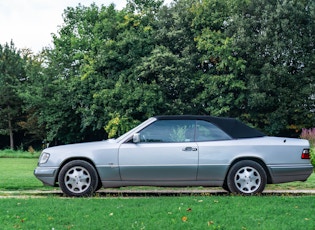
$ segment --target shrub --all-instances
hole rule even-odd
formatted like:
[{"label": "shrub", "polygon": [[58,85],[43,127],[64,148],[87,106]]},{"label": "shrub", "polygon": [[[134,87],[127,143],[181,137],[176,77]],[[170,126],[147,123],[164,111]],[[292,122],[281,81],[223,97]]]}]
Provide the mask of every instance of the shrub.
[{"label": "shrub", "polygon": [[312,147],[315,147],[315,128],[312,128],[308,129],[304,128],[303,127],[302,132],[300,136],[301,138],[309,140],[310,143]]},{"label": "shrub", "polygon": [[310,142],[311,148],[311,161],[314,167],[315,167],[315,128],[312,128],[308,129],[304,128],[303,127],[302,132],[300,136],[302,139],[306,139]]},{"label": "shrub", "polygon": [[311,148],[311,162],[314,167],[315,167],[315,147]]}]

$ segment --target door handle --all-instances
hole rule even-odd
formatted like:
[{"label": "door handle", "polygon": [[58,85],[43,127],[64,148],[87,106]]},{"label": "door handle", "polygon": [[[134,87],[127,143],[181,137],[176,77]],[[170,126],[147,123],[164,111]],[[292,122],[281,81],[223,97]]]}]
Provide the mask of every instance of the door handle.
[{"label": "door handle", "polygon": [[194,147],[185,147],[181,150],[184,151],[197,151],[198,149]]}]

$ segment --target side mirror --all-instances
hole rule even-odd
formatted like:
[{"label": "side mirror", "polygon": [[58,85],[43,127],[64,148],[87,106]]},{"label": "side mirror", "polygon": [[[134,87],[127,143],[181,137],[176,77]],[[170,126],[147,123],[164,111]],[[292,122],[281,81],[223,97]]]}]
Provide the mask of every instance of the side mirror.
[{"label": "side mirror", "polygon": [[133,143],[139,143],[140,141],[140,134],[139,133],[135,133],[133,136]]}]

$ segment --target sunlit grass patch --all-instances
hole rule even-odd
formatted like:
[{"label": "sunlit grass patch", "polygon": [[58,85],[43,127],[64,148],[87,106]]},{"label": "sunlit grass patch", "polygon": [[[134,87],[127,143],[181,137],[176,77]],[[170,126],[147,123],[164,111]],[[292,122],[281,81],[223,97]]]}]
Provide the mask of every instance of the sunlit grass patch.
[{"label": "sunlit grass patch", "polygon": [[43,187],[42,183],[38,180],[37,180],[33,174],[33,172],[37,164],[37,159],[33,158],[28,159],[22,158],[0,158],[0,173],[1,177],[0,182],[0,190],[20,190],[39,189]]},{"label": "sunlit grass patch", "polygon": [[2,229],[12,229],[16,228],[27,229],[142,229],[300,229],[301,225],[305,229],[313,229],[315,222],[312,212],[315,208],[314,197],[310,196],[295,197],[283,196],[254,196],[250,197],[238,196],[210,196],[204,197],[184,196],[182,197],[145,197],[140,199],[102,198],[90,198],[86,199],[80,198],[68,198],[24,199],[5,199],[1,200],[0,220]]}]

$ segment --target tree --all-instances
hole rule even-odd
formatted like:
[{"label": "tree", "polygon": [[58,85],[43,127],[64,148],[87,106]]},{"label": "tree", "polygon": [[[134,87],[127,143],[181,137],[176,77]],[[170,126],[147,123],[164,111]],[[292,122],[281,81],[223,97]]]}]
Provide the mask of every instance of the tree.
[{"label": "tree", "polygon": [[[104,107],[111,111],[112,120],[114,125],[114,121],[121,121],[128,122],[130,128],[136,123],[150,116],[161,114],[199,113],[195,109],[195,107],[192,102],[194,95],[194,76],[196,68],[196,51],[191,24],[192,13],[189,10],[193,2],[184,0],[179,2],[171,7],[161,6],[159,2],[149,1],[133,1],[125,18],[124,27],[124,31],[117,36],[117,40],[111,42],[111,51],[116,50],[112,53],[117,55],[117,63],[124,60],[121,64],[123,68],[117,69],[116,76],[118,76],[116,83],[109,88],[103,89],[99,96],[105,104]],[[114,130],[118,130],[111,125],[106,131],[110,132],[110,127]]]},{"label": "tree", "polygon": [[201,54],[200,65],[203,72],[199,81],[199,93],[195,101],[201,101],[205,110],[216,115],[234,116],[238,117],[270,134],[277,135],[291,128],[295,131],[305,127],[309,127],[314,121],[314,84],[314,1],[279,0],[275,1],[264,0],[256,1],[204,0],[192,7],[195,17],[192,24],[195,29],[197,47]]},{"label": "tree", "polygon": [[18,93],[19,87],[21,87],[22,82],[26,80],[25,69],[25,61],[21,56],[19,52],[15,47],[12,41],[10,44],[0,45],[0,118],[1,116],[0,125],[0,131],[2,135],[9,135],[10,139],[10,148],[14,149],[15,145],[14,140],[14,134],[19,128],[18,123],[22,118],[22,114],[21,109],[22,105],[22,101]]},{"label": "tree", "polygon": [[196,47],[200,53],[199,64],[200,69],[196,87],[198,88],[198,92],[194,101],[195,103],[199,102],[200,110],[216,116],[225,116],[240,117],[244,111],[244,106],[246,95],[246,83],[244,79],[245,61],[236,55],[238,51],[238,47],[233,44],[234,39],[232,35],[227,34],[230,18],[234,14],[233,1],[227,0],[205,0],[196,4],[191,8],[195,16],[191,22],[195,32]]},{"label": "tree", "polygon": [[179,0],[166,7],[160,0],[129,0],[125,9],[119,11],[115,9],[114,5],[97,7],[94,3],[88,7],[80,5],[74,8],[68,8],[63,12],[64,23],[57,34],[53,35],[54,48],[44,50],[41,57],[27,60],[27,79],[19,93],[23,98],[26,121],[18,123],[28,130],[28,134],[38,132],[30,127],[37,123],[37,129],[44,130],[40,137],[59,144],[106,138],[107,133],[111,138],[123,133],[148,117],[160,114],[206,114],[237,117],[270,134],[279,134],[291,128],[310,127],[314,119],[314,73],[314,14],[314,1],[282,0],[273,1],[269,0]]},{"label": "tree", "polygon": [[39,124],[44,125],[47,131],[47,142],[64,143],[79,142],[87,140],[103,139],[105,136],[102,114],[94,110],[97,106],[93,104],[94,94],[103,87],[102,78],[98,73],[97,65],[95,63],[99,50],[100,43],[116,32],[111,29],[113,26],[110,21],[116,12],[113,6],[98,8],[94,3],[89,7],[85,7],[80,5],[75,8],[67,8],[64,13],[64,24],[57,35],[53,36],[55,48],[51,49],[45,51],[45,59],[44,68],[41,75],[32,78],[34,83],[36,81],[39,88],[33,96],[33,100],[37,100],[37,112]]},{"label": "tree", "polygon": [[280,134],[289,129],[298,130],[305,126],[308,127],[315,121],[314,106],[314,102],[310,97],[315,91],[314,65],[315,55],[315,45],[314,41],[315,31],[314,8],[314,1],[281,0],[275,1],[261,0],[259,1],[252,1],[245,7],[241,13],[232,17],[228,33],[233,34],[234,44],[238,49],[237,56],[246,61],[246,69],[245,74],[248,91],[245,114],[250,122],[266,131],[270,134]]}]

